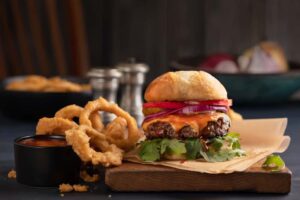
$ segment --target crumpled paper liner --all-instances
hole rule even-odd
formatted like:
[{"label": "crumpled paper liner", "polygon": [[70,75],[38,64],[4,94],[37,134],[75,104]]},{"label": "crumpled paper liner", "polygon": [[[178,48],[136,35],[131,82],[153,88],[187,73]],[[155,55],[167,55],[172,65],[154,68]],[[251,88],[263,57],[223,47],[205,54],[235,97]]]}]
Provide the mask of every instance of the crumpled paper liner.
[{"label": "crumpled paper liner", "polygon": [[149,162],[144,162],[141,160],[139,158],[136,150],[130,152],[125,155],[125,160],[137,163],[145,164],[160,165],[191,171],[207,173],[213,174],[224,173],[230,173],[240,171],[244,171],[269,155],[273,153],[281,153],[285,151],[288,147],[290,142],[290,137],[283,135],[287,125],[287,118],[277,118],[273,119],[255,119],[247,120],[233,121],[229,132],[236,132],[240,134],[240,141],[242,149],[246,151],[246,156],[236,158],[229,161],[212,163],[203,161],[171,161]]}]

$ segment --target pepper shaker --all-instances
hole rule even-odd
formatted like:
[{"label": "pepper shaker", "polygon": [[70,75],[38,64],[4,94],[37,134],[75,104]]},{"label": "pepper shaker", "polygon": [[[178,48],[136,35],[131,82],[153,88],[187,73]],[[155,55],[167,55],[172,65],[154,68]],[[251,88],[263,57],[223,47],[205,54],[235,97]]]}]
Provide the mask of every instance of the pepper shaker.
[{"label": "pepper shaker", "polygon": [[131,59],[129,62],[125,63],[121,63],[117,65],[117,69],[122,73],[122,76],[120,81],[122,85],[122,90],[120,106],[125,110],[131,114],[137,121],[138,125],[140,126],[142,122],[144,117],[142,112],[143,100],[142,94],[143,90],[143,85],[145,81],[145,75],[148,71],[149,69],[148,65],[147,65],[143,63],[136,63],[134,59]]},{"label": "pepper shaker", "polygon": [[[87,75],[90,79],[90,83],[92,87],[93,91],[93,95],[94,99],[101,97],[102,97],[109,101],[110,102],[114,102],[114,104],[117,100],[117,92],[119,85],[119,78],[121,77],[121,73],[116,69],[108,68],[94,68],[89,71]],[[116,117],[112,114],[108,113],[103,112],[105,113],[101,113],[104,123],[107,123],[113,120]]]}]

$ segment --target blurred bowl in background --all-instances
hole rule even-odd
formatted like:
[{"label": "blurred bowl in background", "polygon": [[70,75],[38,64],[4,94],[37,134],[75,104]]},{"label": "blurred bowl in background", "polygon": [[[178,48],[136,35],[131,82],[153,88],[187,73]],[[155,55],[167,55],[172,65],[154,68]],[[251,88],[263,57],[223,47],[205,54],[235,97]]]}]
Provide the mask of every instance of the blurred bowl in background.
[{"label": "blurred bowl in background", "polygon": [[[224,85],[227,90],[229,98],[233,99],[235,104],[260,104],[281,103],[290,100],[292,95],[296,93],[300,88],[300,64],[292,62],[289,62],[290,71],[284,73],[262,74],[238,73],[219,73],[209,72],[214,76]],[[181,59],[171,62],[170,67],[171,71],[186,70],[200,70],[198,66],[204,58],[203,56],[196,56],[198,57],[185,58]]]},{"label": "blurred bowl in background", "polygon": [[[76,92],[35,92],[19,91],[5,90],[5,86],[10,82],[14,80],[23,79],[25,76],[17,76],[5,79],[1,82],[0,89],[0,108],[2,113],[7,116],[20,119],[27,120],[35,120],[45,116],[50,117],[54,115],[56,111],[63,107],[67,105],[74,104],[81,106],[85,105],[87,101],[92,100],[93,96],[92,91]],[[65,77],[66,80],[77,83],[88,83],[88,79],[81,78],[75,77]]]}]

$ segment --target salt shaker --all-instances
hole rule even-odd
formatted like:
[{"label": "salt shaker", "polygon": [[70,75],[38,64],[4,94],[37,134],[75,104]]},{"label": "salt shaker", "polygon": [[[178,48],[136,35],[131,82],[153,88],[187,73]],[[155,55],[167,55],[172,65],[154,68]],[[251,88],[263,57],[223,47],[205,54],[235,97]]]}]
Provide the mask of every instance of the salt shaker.
[{"label": "salt shaker", "polygon": [[[94,68],[89,71],[87,75],[90,79],[90,83],[92,87],[94,96],[94,99],[101,97],[102,97],[109,101],[110,102],[116,102],[117,92],[119,85],[119,78],[121,77],[121,73],[116,69],[108,68]],[[113,120],[116,117],[112,114],[108,113],[103,112],[105,113],[101,113],[104,123],[107,123]]]},{"label": "salt shaker", "polygon": [[137,121],[138,125],[140,126],[143,120],[143,112],[142,114],[143,100],[142,96],[143,90],[143,85],[145,81],[145,75],[148,71],[149,69],[148,65],[147,65],[143,63],[136,63],[134,59],[131,59],[130,62],[125,63],[121,63],[117,65],[117,69],[122,73],[121,82],[122,86],[122,90],[120,106],[125,110],[131,114]]}]

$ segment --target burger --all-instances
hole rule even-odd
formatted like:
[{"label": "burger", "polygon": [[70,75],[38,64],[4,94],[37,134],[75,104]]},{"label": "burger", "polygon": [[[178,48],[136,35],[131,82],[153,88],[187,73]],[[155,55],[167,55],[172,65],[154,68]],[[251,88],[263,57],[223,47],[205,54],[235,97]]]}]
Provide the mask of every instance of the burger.
[{"label": "burger", "polygon": [[145,116],[142,126],[146,139],[138,145],[140,159],[146,161],[173,160],[190,160],[203,159],[210,162],[217,162],[229,160],[235,157],[244,155],[244,151],[241,149],[239,141],[239,134],[235,133],[228,133],[231,123],[228,113],[229,109],[232,104],[231,100],[227,98],[227,92],[223,85],[215,78],[211,75],[203,71],[179,71],[175,72],[168,72],[158,77],[149,84],[144,95],[146,102],[143,106],[143,112]]}]

